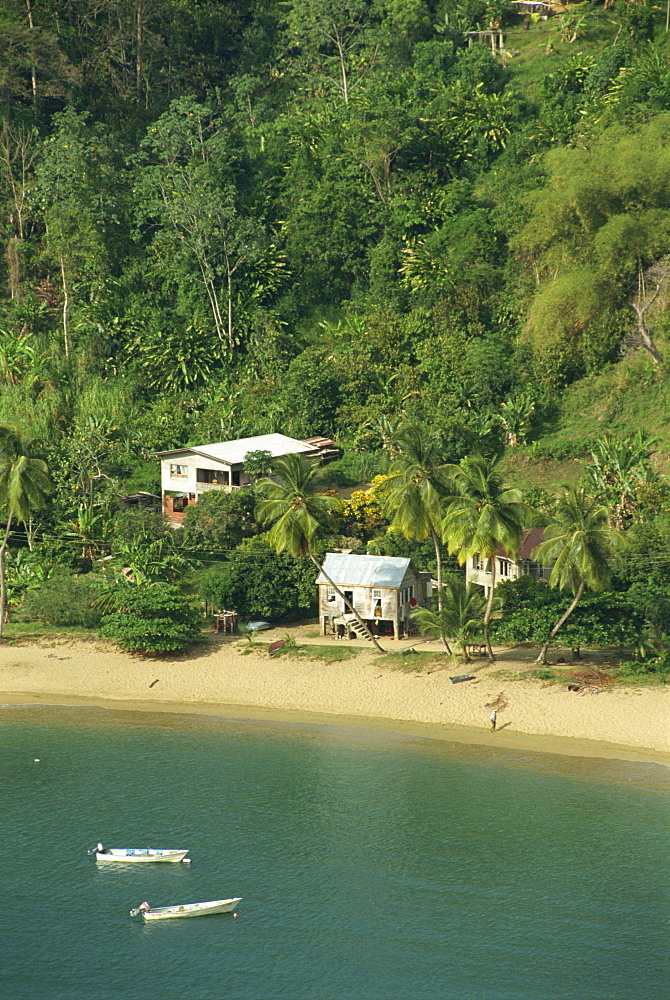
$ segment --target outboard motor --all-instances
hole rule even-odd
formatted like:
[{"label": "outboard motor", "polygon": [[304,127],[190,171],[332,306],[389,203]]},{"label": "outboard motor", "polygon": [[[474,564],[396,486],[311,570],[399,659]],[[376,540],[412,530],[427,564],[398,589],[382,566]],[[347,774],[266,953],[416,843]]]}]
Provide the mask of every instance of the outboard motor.
[{"label": "outboard motor", "polygon": [[95,848],[89,850],[87,855],[95,855],[96,853],[100,853],[104,852],[104,845],[100,842],[98,842]]}]

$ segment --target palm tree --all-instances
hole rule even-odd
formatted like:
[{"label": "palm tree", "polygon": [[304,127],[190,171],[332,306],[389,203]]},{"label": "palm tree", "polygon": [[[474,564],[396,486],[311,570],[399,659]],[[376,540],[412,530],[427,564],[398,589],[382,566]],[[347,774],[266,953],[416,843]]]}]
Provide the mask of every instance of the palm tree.
[{"label": "palm tree", "polygon": [[533,550],[532,558],[547,565],[553,565],[549,582],[551,587],[572,588],[573,600],[553,627],[537,658],[537,662],[545,663],[549,644],[578,604],[586,588],[596,591],[603,590],[609,583],[612,569],[625,545],[624,536],[609,525],[610,510],[582,488],[564,487],[556,506],[552,521],[543,531],[544,540]]},{"label": "palm tree", "polygon": [[[258,503],[255,512],[256,520],[262,524],[272,524],[267,536],[268,543],[278,552],[287,551],[295,557],[309,557],[319,572],[323,574],[344,602],[345,598],[340,589],[326,574],[314,554],[314,546],[321,531],[336,528],[334,514],[343,506],[340,498],[323,493],[324,474],[322,469],[303,455],[291,454],[274,462],[274,479],[262,479],[256,486],[257,492],[265,498]],[[370,636],[377,650],[383,652],[375,637],[367,629],[355,608],[350,608],[361,626]]]},{"label": "palm tree", "polygon": [[496,582],[496,556],[499,546],[503,546],[510,558],[515,559],[521,544],[523,526],[529,516],[529,510],[523,502],[521,491],[505,487],[499,471],[499,457],[486,457],[478,455],[463,459],[459,465],[448,467],[454,483],[454,491],[446,500],[446,511],[442,524],[443,535],[447,540],[450,552],[456,552],[460,564],[477,553],[491,564],[491,586],[483,622],[483,628],[489,661],[495,660],[489,637],[489,623],[493,605]]},{"label": "palm tree", "polygon": [[419,427],[409,426],[399,432],[395,439],[398,449],[388,477],[383,486],[385,512],[393,515],[390,527],[401,532],[406,538],[421,541],[431,536],[434,544],[437,568],[438,609],[442,609],[442,567],[440,530],[443,513],[442,500],[447,487],[444,458],[440,445],[435,438],[428,435]]},{"label": "palm tree", "polygon": [[0,636],[1,638],[5,618],[6,596],[5,556],[12,525],[14,519],[27,523],[33,511],[41,507],[51,487],[47,465],[30,452],[35,442],[24,437],[17,426],[0,426],[0,503],[7,509],[7,520],[3,538],[0,544]]},{"label": "palm tree", "polygon": [[467,583],[462,577],[452,576],[445,581],[443,607],[440,611],[418,607],[411,612],[411,616],[417,623],[421,634],[436,639],[442,640],[448,653],[452,652],[448,640],[454,639],[454,651],[462,654],[465,662],[470,662],[466,644],[480,631],[486,605],[486,601],[479,587]]}]

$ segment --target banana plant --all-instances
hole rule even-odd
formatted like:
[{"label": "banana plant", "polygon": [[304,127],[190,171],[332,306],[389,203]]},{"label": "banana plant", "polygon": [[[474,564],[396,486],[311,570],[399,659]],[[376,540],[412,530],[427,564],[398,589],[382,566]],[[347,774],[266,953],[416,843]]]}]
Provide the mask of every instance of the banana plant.
[{"label": "banana plant", "polygon": [[23,597],[27,591],[37,589],[52,574],[53,566],[43,563],[38,554],[25,549],[20,549],[7,552],[6,565],[6,581],[7,619],[11,607],[21,603]]},{"label": "banana plant", "polygon": [[139,536],[131,542],[117,542],[114,547],[114,562],[126,578],[139,585],[158,581],[172,582],[185,570],[199,564],[196,560],[185,557],[175,549],[171,540],[165,536],[150,540],[144,536]]},{"label": "banana plant", "polygon": [[72,520],[60,523],[59,528],[68,536],[81,542],[81,558],[91,560],[102,550],[108,548],[112,532],[113,520],[108,519],[104,512],[95,512],[93,505],[82,505],[78,507],[77,516]]}]

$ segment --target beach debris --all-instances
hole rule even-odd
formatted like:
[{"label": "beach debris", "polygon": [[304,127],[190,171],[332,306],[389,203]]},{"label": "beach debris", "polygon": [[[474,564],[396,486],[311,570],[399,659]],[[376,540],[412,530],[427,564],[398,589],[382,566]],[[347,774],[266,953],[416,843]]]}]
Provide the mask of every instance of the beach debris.
[{"label": "beach debris", "polygon": [[159,682],[160,679],[158,678],[149,684],[149,688],[153,688],[154,685]]},{"label": "beach debris", "polygon": [[268,653],[271,655],[278,650],[283,647],[287,644],[287,639],[281,639],[275,641],[269,645],[268,649]]},{"label": "beach debris", "polygon": [[450,680],[452,684],[458,683],[475,679],[475,674],[464,674],[460,675],[450,676]]},{"label": "beach debris", "polygon": [[[610,673],[594,666],[589,666],[572,672],[572,683],[577,685],[581,688],[586,688],[592,691],[604,687],[613,686],[616,682]],[[574,690],[574,686],[569,686],[568,690]]]},{"label": "beach debris", "polygon": [[485,703],[485,707],[493,710],[497,712],[503,711],[509,704],[504,691],[498,694],[491,702]]}]

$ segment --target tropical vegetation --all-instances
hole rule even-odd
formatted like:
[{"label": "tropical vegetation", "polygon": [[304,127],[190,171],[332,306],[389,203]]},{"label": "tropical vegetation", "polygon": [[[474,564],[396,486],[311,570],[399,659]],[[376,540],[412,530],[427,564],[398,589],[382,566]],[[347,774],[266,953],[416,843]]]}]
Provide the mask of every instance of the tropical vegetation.
[{"label": "tropical vegetation", "polygon": [[[308,580],[327,547],[411,557],[438,580],[436,613],[446,612],[447,583],[468,557],[491,561],[501,545],[512,557],[531,523],[547,531],[538,555],[553,563],[554,619],[532,635],[540,648],[567,637],[589,602],[618,595],[637,609],[645,665],[661,662],[670,628],[663,613],[670,590],[670,396],[667,370],[670,353],[670,40],[665,11],[642,0],[584,4],[541,20],[502,0],[99,0],[5,1],[0,19],[0,435],[0,635],[9,617],[49,613],[54,624],[84,599],[111,615],[115,600],[171,586],[195,613],[224,601],[267,616],[311,613]],[[335,438],[342,457],[322,470],[271,467],[263,449],[246,456],[252,487],[229,495],[214,490],[188,511],[180,532],[167,526],[161,512],[128,506],[161,494],[156,451],[275,432]],[[494,613],[493,590],[481,624],[490,656],[511,609]],[[245,573],[266,587],[262,602],[245,589]],[[502,31],[503,48],[494,52],[484,33]]]}]

